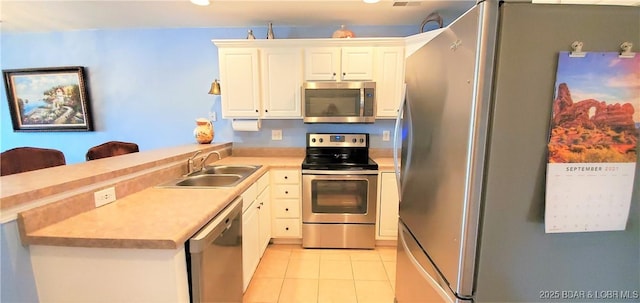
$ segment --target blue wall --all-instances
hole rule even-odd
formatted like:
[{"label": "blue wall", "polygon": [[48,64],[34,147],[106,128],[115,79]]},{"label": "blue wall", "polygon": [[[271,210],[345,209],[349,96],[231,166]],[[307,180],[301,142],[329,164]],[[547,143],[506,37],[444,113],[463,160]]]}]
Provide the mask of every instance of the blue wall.
[{"label": "blue wall", "polygon": [[[207,94],[211,81],[219,76],[217,50],[211,39],[243,39],[246,35],[247,28],[192,28],[186,29],[92,30],[45,33],[1,33],[1,69],[10,69],[63,66],[84,66],[87,71],[88,85],[95,132],[14,132],[10,119],[5,87],[2,86],[0,106],[0,126],[1,132],[0,151],[20,146],[32,146],[58,149],[64,152],[68,164],[82,162],[89,147],[111,140],[136,142],[144,150],[194,143],[192,132],[195,126],[195,118],[208,116],[209,111],[215,111],[221,118],[220,97]],[[295,146],[302,147],[305,143],[304,134],[308,131],[336,131],[367,132],[372,134],[372,147],[390,147],[390,142],[381,142],[382,130],[393,130],[393,121],[386,120],[370,125],[305,125],[299,120],[266,120],[260,132],[233,132],[228,120],[219,119],[214,124],[216,135],[214,142],[234,142],[238,146]],[[415,26],[384,27],[383,26],[351,27],[359,37],[402,37],[418,33]],[[336,28],[300,27],[274,27],[276,38],[328,38]],[[271,129],[283,129],[283,141],[271,141]],[[266,37],[266,27],[253,29],[257,38]]]}]

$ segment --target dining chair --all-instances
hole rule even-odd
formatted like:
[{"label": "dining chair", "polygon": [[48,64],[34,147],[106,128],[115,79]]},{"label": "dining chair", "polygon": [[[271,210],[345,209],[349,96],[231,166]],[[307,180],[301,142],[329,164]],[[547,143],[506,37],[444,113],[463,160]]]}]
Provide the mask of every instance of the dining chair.
[{"label": "dining chair", "polygon": [[139,146],[135,143],[116,141],[111,141],[89,148],[86,154],[86,161],[121,155],[130,153],[139,152]]},{"label": "dining chair", "polygon": [[17,147],[0,153],[0,176],[8,175],[62,165],[66,164],[65,156],[61,151],[54,149],[31,147]]}]

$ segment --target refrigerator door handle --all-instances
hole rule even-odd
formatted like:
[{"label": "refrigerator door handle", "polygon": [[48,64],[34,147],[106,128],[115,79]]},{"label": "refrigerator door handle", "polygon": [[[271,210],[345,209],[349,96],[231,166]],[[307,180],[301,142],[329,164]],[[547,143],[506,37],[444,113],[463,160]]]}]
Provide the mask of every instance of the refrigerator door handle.
[{"label": "refrigerator door handle", "polygon": [[403,201],[402,200],[402,193],[400,177],[400,172],[398,152],[398,146],[399,136],[401,140],[400,134],[401,124],[401,120],[404,112],[404,108],[406,101],[406,83],[403,89],[403,97],[399,105],[398,114],[396,118],[394,129],[393,148],[394,171],[396,178],[399,202]]},{"label": "refrigerator door handle", "polygon": [[418,272],[432,287],[446,302],[453,303],[458,302],[456,298],[441,286],[423,267],[411,252],[406,240],[405,235],[407,233],[406,229],[400,221],[399,226],[399,239],[402,246],[408,258],[412,264]]}]

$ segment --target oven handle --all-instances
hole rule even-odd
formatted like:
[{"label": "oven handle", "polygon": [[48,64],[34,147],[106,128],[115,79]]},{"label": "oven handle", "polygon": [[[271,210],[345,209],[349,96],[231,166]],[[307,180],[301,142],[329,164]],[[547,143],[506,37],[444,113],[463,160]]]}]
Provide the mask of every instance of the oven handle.
[{"label": "oven handle", "polygon": [[305,175],[377,175],[379,171],[375,170],[302,170],[302,174]]}]

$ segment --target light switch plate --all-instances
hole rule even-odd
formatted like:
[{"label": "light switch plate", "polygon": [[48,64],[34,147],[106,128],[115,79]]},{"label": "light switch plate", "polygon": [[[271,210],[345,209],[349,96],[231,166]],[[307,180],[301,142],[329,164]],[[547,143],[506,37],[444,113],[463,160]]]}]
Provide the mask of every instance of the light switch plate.
[{"label": "light switch plate", "polygon": [[272,140],[282,140],[282,130],[272,130]]},{"label": "light switch plate", "polygon": [[209,112],[209,120],[213,122],[216,122],[217,120],[217,115],[215,111],[211,111],[213,112]]},{"label": "light switch plate", "polygon": [[385,141],[390,141],[390,132],[389,130],[385,130],[384,132],[383,130],[383,136],[382,140]]},{"label": "light switch plate", "polygon": [[96,208],[112,202],[116,200],[116,196],[115,189],[114,187],[110,187],[99,191],[94,192],[94,199]]}]

